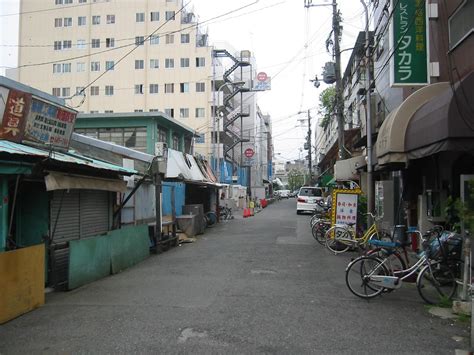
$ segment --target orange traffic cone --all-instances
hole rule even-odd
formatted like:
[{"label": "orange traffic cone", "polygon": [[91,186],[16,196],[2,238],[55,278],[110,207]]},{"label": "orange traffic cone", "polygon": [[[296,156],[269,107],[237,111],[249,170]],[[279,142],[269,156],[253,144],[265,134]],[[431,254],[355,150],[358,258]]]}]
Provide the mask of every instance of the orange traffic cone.
[{"label": "orange traffic cone", "polygon": [[248,216],[247,208],[244,208],[243,211],[243,217],[245,218],[249,217]]}]

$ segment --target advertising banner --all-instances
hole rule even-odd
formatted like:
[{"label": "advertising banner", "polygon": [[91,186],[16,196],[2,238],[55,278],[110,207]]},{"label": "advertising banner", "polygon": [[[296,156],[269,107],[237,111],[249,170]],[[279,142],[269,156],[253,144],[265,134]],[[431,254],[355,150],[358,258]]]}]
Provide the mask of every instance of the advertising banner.
[{"label": "advertising banner", "polygon": [[5,102],[3,117],[0,129],[0,139],[3,139],[11,141],[20,142],[23,138],[23,134],[26,118],[31,102],[31,94],[11,89],[2,88],[2,98],[4,92],[8,92],[7,100]]},{"label": "advertising banner", "polygon": [[428,67],[427,34],[426,7],[425,0],[392,0],[393,17],[393,21],[391,25],[390,47],[395,49],[390,63],[391,65],[391,82],[392,86],[414,85],[424,85],[429,83]]},{"label": "advertising banner", "polygon": [[68,148],[71,136],[72,135],[77,113],[36,99],[33,99],[30,112],[27,118],[27,120],[24,139],[57,147]]},{"label": "advertising banner", "polygon": [[353,190],[343,189],[334,189],[332,193],[332,224],[357,224],[358,199],[359,195],[362,192],[358,189]]}]

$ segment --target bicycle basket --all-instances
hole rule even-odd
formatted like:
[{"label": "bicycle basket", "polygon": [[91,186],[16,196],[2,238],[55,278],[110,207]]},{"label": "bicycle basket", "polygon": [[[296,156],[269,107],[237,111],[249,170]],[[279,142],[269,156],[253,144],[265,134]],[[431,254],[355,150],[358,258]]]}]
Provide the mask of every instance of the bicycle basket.
[{"label": "bicycle basket", "polygon": [[438,259],[445,258],[451,260],[460,260],[462,253],[462,237],[458,234],[448,231],[443,231],[439,238],[435,238],[430,241],[426,249],[427,256],[431,259]]}]

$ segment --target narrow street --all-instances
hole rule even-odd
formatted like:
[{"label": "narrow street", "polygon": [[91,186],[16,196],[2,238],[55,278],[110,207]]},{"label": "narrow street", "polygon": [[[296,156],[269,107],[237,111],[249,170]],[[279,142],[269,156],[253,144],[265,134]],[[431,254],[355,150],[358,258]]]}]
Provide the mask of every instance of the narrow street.
[{"label": "narrow street", "polygon": [[46,305],[0,327],[0,353],[205,353],[279,353],[292,354],[315,353],[375,353],[451,354],[456,349],[468,348],[468,325],[459,321],[446,320],[430,315],[413,285],[404,285],[401,289],[368,302],[355,297],[347,290],[344,280],[344,269],[353,254],[334,256],[313,240],[309,228],[309,215],[296,215],[294,198],[274,203],[254,217],[245,219],[240,216],[206,231],[195,243],[180,246],[160,255],[154,255],[134,268],[70,292],[48,294]]}]

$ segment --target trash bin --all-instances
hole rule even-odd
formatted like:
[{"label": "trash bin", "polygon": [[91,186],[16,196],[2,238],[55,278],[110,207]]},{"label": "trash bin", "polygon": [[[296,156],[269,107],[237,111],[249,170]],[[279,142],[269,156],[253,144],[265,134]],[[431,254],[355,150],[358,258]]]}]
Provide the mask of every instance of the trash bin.
[{"label": "trash bin", "polygon": [[194,215],[196,216],[196,220],[195,222],[198,233],[199,234],[200,234],[204,233],[205,227],[206,227],[204,221],[204,211],[203,204],[192,204],[188,205],[184,205],[183,208],[183,214],[187,214]]}]

